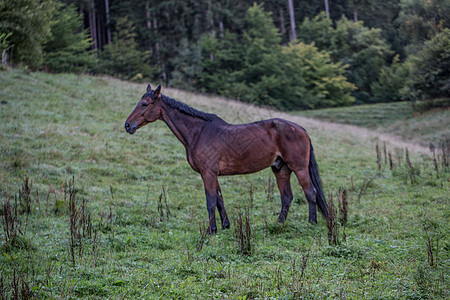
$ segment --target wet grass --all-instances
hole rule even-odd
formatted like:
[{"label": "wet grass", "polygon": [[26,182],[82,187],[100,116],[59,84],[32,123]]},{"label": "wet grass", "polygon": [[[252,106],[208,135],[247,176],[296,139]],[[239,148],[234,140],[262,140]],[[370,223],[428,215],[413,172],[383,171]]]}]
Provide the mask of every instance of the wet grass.
[{"label": "wet grass", "polygon": [[[186,163],[183,146],[161,121],[148,125],[132,136],[125,133],[123,123],[144,91],[146,85],[120,81],[112,78],[67,74],[25,73],[19,70],[0,71],[0,197],[1,201],[0,260],[0,296],[12,297],[113,299],[122,298],[193,298],[204,299],[221,298],[244,299],[269,298],[298,299],[343,298],[392,299],[449,298],[449,173],[440,149],[436,149],[438,168],[436,173],[432,155],[409,154],[413,170],[407,163],[404,149],[386,148],[393,158],[394,168],[390,171],[388,158],[381,152],[381,170],[377,164],[375,141],[349,139],[345,134],[309,128],[326,193],[337,199],[340,187],[348,190],[348,216],[345,229],[346,241],[340,228],[337,245],[329,245],[326,221],[320,217],[317,225],[308,224],[308,206],[299,186],[292,180],[294,199],[286,224],[282,226],[276,222],[280,206],[278,190],[270,188],[274,178],[269,170],[246,176],[225,177],[220,179],[225,202],[232,225],[231,230],[220,230],[216,236],[205,235],[207,216],[202,180]],[[163,88],[163,93],[206,111],[216,113],[230,121],[248,121],[261,118],[256,109],[239,106],[222,99]],[[235,229],[240,217],[250,224],[249,250],[244,255]],[[29,181],[28,199],[22,190],[27,177]],[[7,227],[12,222],[17,230],[11,235]]]}]

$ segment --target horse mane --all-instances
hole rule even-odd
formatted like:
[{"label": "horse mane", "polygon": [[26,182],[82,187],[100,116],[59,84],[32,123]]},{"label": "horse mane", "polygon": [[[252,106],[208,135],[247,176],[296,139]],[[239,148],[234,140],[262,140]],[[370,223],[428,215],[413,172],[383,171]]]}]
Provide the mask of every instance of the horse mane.
[{"label": "horse mane", "polygon": [[202,119],[206,121],[211,121],[217,118],[218,118],[218,116],[214,114],[206,113],[193,108],[188,105],[171,98],[162,94],[161,94],[163,101],[171,107],[185,114],[193,117]]}]

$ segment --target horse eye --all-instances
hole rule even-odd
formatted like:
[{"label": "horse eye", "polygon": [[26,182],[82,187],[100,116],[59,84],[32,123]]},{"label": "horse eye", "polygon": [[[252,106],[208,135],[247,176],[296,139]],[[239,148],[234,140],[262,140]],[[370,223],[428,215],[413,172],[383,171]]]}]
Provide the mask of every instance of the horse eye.
[{"label": "horse eye", "polygon": [[146,102],[142,102],[142,106],[145,106],[143,107],[150,105]]}]

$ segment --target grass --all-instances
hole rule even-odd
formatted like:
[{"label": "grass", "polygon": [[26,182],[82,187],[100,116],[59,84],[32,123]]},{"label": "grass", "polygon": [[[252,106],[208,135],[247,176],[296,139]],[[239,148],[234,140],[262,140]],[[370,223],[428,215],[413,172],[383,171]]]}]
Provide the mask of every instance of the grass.
[{"label": "grass", "polygon": [[[296,299],[301,298],[392,299],[449,298],[449,173],[443,166],[442,153],[437,148],[438,174],[435,169],[432,155],[409,153],[412,168],[407,164],[404,150],[386,146],[393,159],[394,169],[390,170],[388,161],[381,153],[382,167],[378,170],[375,140],[349,138],[346,133],[307,127],[314,145],[325,192],[337,199],[340,188],[348,190],[348,217],[345,230],[346,240],[340,227],[338,245],[329,245],[326,221],[320,217],[317,226],[307,223],[308,206],[299,186],[292,178],[294,200],[286,223],[282,226],[276,222],[280,206],[278,190],[270,187],[274,179],[270,170],[244,176],[222,177],[220,181],[232,228],[211,236],[205,235],[207,216],[202,180],[186,163],[183,146],[161,121],[148,125],[132,136],[125,133],[123,123],[145,90],[145,85],[121,81],[107,77],[66,74],[26,73],[19,70],[0,71],[0,195],[1,199],[0,262],[0,296],[11,299],[15,296],[56,299],[65,298],[136,298],[151,299],[186,298],[203,299],[220,298],[243,299],[270,298]],[[203,110],[216,113],[231,122],[253,121],[274,113],[219,98],[163,88],[163,93]],[[244,250],[235,228],[240,219],[250,226]],[[5,234],[7,214],[17,230],[10,235]]]},{"label": "grass", "polygon": [[303,116],[327,121],[360,126],[401,137],[405,140],[420,144],[427,146],[432,143],[436,146],[450,140],[450,109],[446,108],[421,111],[415,110],[411,102],[393,102],[368,105],[361,105],[349,107],[321,109],[316,110],[296,112],[295,114]]}]

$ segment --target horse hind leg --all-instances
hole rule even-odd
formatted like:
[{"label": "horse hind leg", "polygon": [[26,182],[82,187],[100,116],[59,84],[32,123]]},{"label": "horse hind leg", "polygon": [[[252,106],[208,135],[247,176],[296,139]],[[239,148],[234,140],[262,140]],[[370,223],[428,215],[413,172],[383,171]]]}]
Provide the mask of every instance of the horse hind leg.
[{"label": "horse hind leg", "polygon": [[230,228],[230,223],[228,219],[227,214],[225,209],[223,197],[219,186],[218,193],[217,202],[217,206],[220,216],[222,224],[222,229],[226,229]]},{"label": "horse hind leg", "polygon": [[303,190],[309,205],[309,222],[314,224],[317,223],[317,211],[316,206],[317,208],[316,197],[317,193],[316,190],[313,185],[307,168],[298,171],[294,171],[299,182]]},{"label": "horse hind leg", "polygon": [[293,197],[290,182],[290,177],[292,172],[284,162],[281,158],[278,158],[272,167],[272,170],[275,175],[277,183],[280,193],[281,197],[281,201],[282,207],[279,215],[278,222],[283,223],[285,222]]}]

